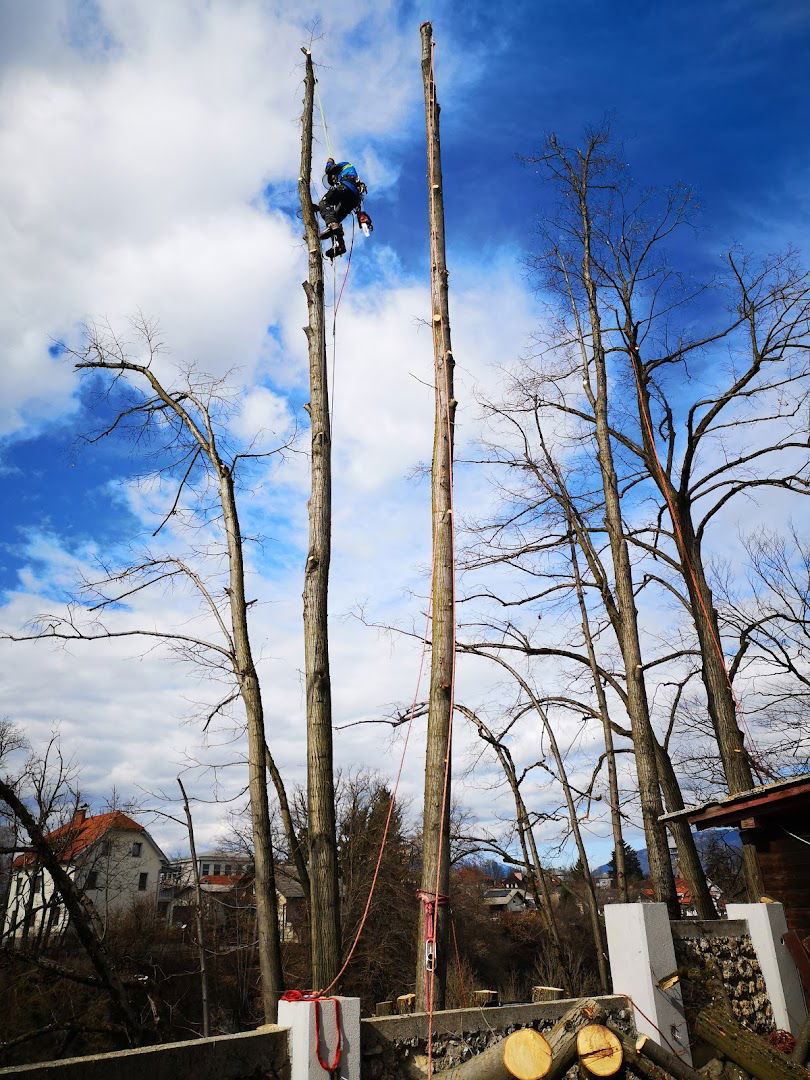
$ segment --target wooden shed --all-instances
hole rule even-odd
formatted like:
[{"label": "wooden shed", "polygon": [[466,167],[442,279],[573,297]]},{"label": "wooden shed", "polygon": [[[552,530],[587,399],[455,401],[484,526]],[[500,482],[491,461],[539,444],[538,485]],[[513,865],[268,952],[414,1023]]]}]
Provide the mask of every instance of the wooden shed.
[{"label": "wooden shed", "polygon": [[789,928],[797,931],[800,938],[810,936],[810,773],[785,779],[693,808],[666,815],[661,819],[685,818],[698,830],[716,827],[737,827],[755,844],[767,896],[783,903]]}]

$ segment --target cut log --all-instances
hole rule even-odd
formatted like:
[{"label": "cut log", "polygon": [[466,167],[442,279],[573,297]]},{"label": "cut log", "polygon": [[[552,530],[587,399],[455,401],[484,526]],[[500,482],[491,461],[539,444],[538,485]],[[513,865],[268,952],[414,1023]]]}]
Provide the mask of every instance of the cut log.
[{"label": "cut log", "polygon": [[631,1041],[623,1039],[622,1043],[625,1063],[629,1076],[630,1072],[641,1080],[670,1080],[670,1074],[664,1069],[636,1050]]},{"label": "cut log", "polygon": [[564,989],[558,987],[542,986],[533,986],[531,989],[531,999],[533,1003],[541,1003],[558,1000],[564,997],[565,993]]},{"label": "cut log", "polygon": [[379,1017],[391,1016],[393,1012],[393,1001],[384,1001],[376,1003],[375,1015]]},{"label": "cut log", "polygon": [[668,1080],[673,1077],[677,1080],[704,1080],[703,1076],[686,1063],[645,1035],[640,1036],[634,1041],[614,1026],[609,1025],[611,1031],[621,1041],[625,1064],[634,1074],[645,1080]]},{"label": "cut log", "polygon": [[603,1022],[606,1017],[605,1009],[592,998],[580,1000],[566,1012],[548,1033],[544,1033],[552,1051],[552,1064],[545,1080],[559,1080],[576,1060],[576,1044],[578,1031],[587,1024]]},{"label": "cut log", "polygon": [[695,1034],[759,1080],[808,1080],[808,1072],[794,1061],[770,1047],[767,1042],[724,1013],[716,1004],[702,1010],[695,1019]]},{"label": "cut log", "polygon": [[586,1074],[596,1077],[613,1077],[623,1065],[623,1051],[620,1039],[607,1027],[601,1024],[589,1024],[579,1030],[576,1040],[577,1055]]},{"label": "cut log", "polygon": [[686,1062],[675,1054],[659,1045],[656,1041],[645,1035],[641,1035],[636,1040],[634,1048],[636,1052],[642,1054],[648,1058],[655,1064],[659,1066],[677,1080],[701,1080],[700,1074]]},{"label": "cut log", "polygon": [[547,1076],[551,1063],[551,1050],[543,1035],[531,1028],[523,1028],[500,1040],[466,1062],[442,1074],[442,1080],[542,1080]]}]

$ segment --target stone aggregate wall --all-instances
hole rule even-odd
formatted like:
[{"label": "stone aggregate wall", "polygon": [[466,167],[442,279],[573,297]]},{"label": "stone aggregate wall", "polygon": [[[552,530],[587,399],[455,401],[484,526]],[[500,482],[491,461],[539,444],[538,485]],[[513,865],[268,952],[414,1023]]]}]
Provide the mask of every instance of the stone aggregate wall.
[{"label": "stone aggregate wall", "polygon": [[[725,921],[673,923],[674,949],[680,971],[698,971],[707,976],[719,977],[727,994],[736,1018],[757,1034],[766,1035],[775,1029],[774,1018],[759,962],[745,923],[730,920]],[[681,981],[687,1012],[700,1006],[702,987],[687,978]]]},{"label": "stone aggregate wall", "polygon": [[[552,1002],[454,1010],[434,1014],[432,1046],[433,1070],[437,1074],[460,1064],[518,1028],[531,1027],[541,1032],[549,1030],[573,1004],[573,999]],[[362,1080],[422,1080],[427,1074],[427,1014],[413,1014],[406,1016],[365,1019],[361,1021]],[[596,999],[603,1005],[612,1021],[630,1034],[635,1033],[632,1011],[626,998],[621,996],[610,996]]]}]

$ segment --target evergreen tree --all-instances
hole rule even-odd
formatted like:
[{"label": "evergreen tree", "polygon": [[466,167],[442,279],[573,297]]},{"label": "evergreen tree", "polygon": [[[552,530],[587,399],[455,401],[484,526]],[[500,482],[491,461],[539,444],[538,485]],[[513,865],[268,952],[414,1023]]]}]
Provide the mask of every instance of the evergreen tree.
[{"label": "evergreen tree", "polygon": [[[625,871],[628,882],[641,880],[644,876],[638,856],[635,850],[629,847],[628,843],[623,841],[623,845],[625,862]],[[608,865],[610,871],[613,885],[616,886],[615,848]]]}]

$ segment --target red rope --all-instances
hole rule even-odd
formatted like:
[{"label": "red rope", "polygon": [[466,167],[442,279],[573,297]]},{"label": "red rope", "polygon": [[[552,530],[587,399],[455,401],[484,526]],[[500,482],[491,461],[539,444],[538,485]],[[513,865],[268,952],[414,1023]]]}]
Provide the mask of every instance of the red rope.
[{"label": "red rope", "polygon": [[661,1037],[662,1043],[666,1044],[675,1055],[676,1057],[683,1058],[686,1053],[688,1048],[679,1047],[673,1044],[661,1029],[655,1023],[638,1005],[633,998],[626,994],[620,995],[626,997],[633,1007],[655,1030]]},{"label": "red rope", "polygon": [[[314,1006],[315,1028],[315,1047],[317,1059],[321,1068],[330,1075],[338,1068],[342,1055],[342,1034],[340,1001],[335,997],[327,997],[316,991],[304,991],[292,988],[281,995],[281,1000],[296,1002],[312,1002]],[[321,1005],[322,1001],[331,1001],[334,1005],[337,1042],[332,1063],[324,1061],[321,1052]]]},{"label": "red rope", "polygon": [[[314,1008],[315,1016],[315,1037],[316,1051],[318,1062],[322,1069],[330,1075],[337,1069],[340,1063],[342,1054],[342,1040],[340,1006],[339,1000],[334,997],[316,999]],[[335,1053],[331,1064],[324,1061],[321,1055],[320,1045],[321,1039],[320,1004],[321,1000],[328,1000],[334,1003],[337,1038]]]}]

